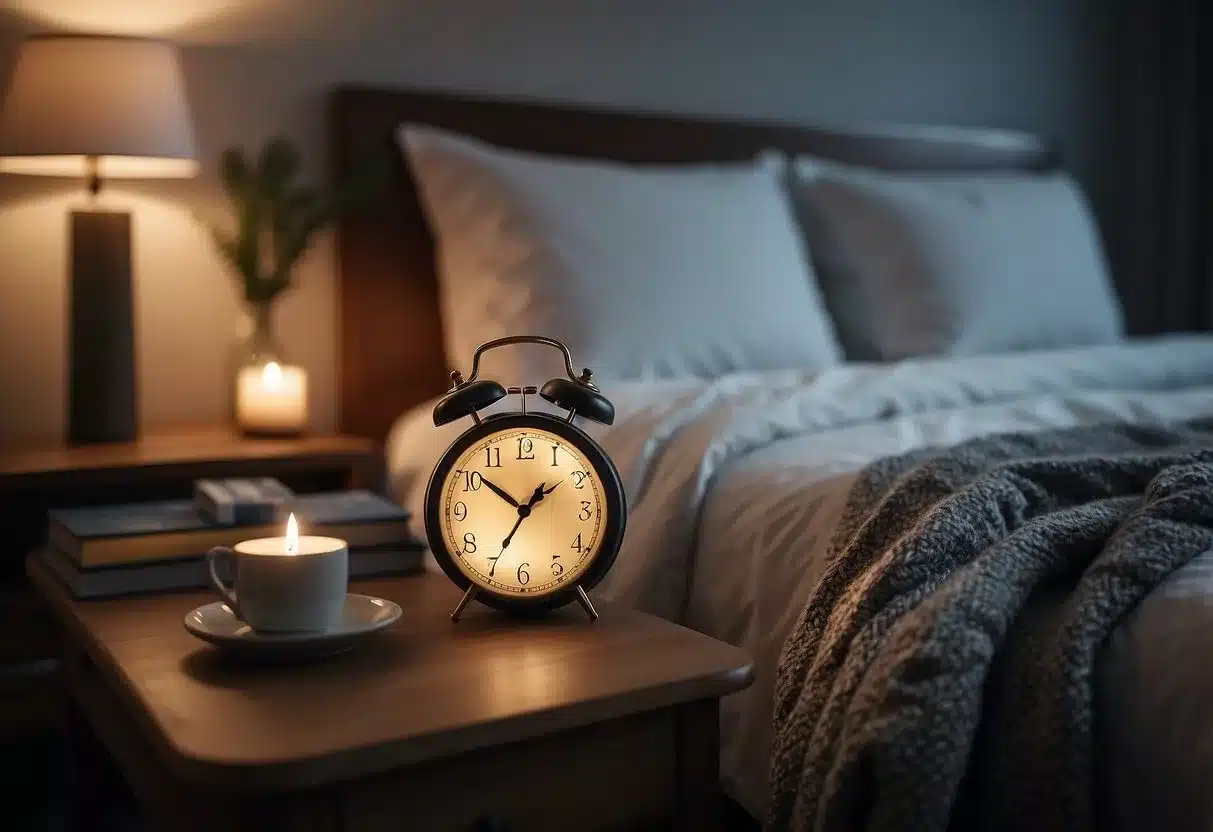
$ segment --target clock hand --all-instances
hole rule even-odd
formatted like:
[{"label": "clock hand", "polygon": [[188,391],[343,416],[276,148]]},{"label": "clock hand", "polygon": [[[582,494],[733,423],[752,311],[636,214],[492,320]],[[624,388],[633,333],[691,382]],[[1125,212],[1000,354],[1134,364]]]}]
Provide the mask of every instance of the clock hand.
[{"label": "clock hand", "polygon": [[489,574],[490,578],[494,576],[496,564],[510,544],[523,519],[527,516],[520,511],[519,515],[514,525],[502,543],[502,547],[498,556],[487,559],[492,562]]},{"label": "clock hand", "polygon": [[[502,548],[502,553],[507,549],[523,520],[530,515],[532,507],[543,499],[545,493],[544,488],[545,483],[541,483],[532,494],[530,499],[527,504],[518,506],[518,518],[513,527],[503,541]],[[492,569],[495,569],[496,559],[494,561]],[[492,576],[492,570],[489,575]]]},{"label": "clock hand", "polygon": [[520,514],[513,527],[503,541],[502,546],[502,553],[510,545],[511,541],[526,515]]},{"label": "clock hand", "polygon": [[[527,504],[518,506],[518,518],[502,544],[502,549],[498,556],[490,559],[492,563],[490,570],[489,577],[493,577],[497,561],[509,546],[515,534],[526,517],[530,516],[532,508],[543,500],[545,496],[551,493],[564,480],[560,480],[550,488],[545,489],[546,482],[540,484],[533,492]],[[487,483],[494,491],[498,490],[482,477],[482,481]]]},{"label": "clock hand", "polygon": [[[545,482],[541,482],[534,491],[525,507],[520,507],[520,514],[526,517],[529,513],[529,509],[542,500],[546,492],[544,491]],[[528,509],[528,511],[523,515],[522,508]]]},{"label": "clock hand", "polygon": [[515,508],[519,508],[519,503],[503,489],[493,483],[481,475],[481,481],[492,491],[503,500]]},{"label": "clock hand", "polygon": [[561,480],[550,488],[544,488],[546,483],[542,483],[536,488],[529,501],[526,507],[531,510],[548,495],[554,491],[563,480]]}]

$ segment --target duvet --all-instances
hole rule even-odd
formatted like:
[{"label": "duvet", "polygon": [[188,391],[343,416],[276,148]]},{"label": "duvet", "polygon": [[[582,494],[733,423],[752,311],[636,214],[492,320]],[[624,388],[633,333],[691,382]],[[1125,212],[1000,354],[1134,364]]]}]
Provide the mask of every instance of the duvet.
[{"label": "duvet", "polygon": [[[847,365],[815,375],[786,372],[736,375],[717,380],[602,385],[619,411],[615,427],[595,432],[621,470],[631,509],[624,548],[598,595],[661,615],[745,648],[755,659],[756,684],[722,703],[722,775],[726,788],[755,818],[767,817],[776,668],[784,645],[827,569],[826,553],[859,470],[875,460],[925,447],[947,447],[981,436],[1115,423],[1158,425],[1213,416],[1213,339],[1193,336],[1133,342],[1115,346],[879,365]],[[1206,828],[1213,820],[1213,673],[1192,658],[1213,652],[1213,555],[1201,555],[1176,571],[1123,619],[1101,651],[1097,668],[1098,754],[1112,817],[1125,829],[1160,823],[1169,828]],[[403,420],[389,441],[389,464],[399,496],[417,512],[425,484],[425,471],[453,436],[435,436],[424,412]]]}]

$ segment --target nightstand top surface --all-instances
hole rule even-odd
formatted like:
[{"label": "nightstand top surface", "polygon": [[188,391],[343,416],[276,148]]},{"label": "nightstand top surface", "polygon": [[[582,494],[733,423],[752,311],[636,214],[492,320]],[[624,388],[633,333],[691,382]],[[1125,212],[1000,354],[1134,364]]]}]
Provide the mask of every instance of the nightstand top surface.
[{"label": "nightstand top surface", "polygon": [[72,643],[86,650],[109,684],[117,684],[126,703],[166,761],[182,776],[222,788],[297,788],[444,757],[687,702],[723,696],[749,685],[752,669],[748,656],[737,648],[660,619],[614,606],[600,607],[601,619],[591,623],[575,604],[539,620],[518,620],[473,603],[457,625],[448,616],[461,594],[445,577],[429,574],[353,583],[350,590],[394,600],[404,610],[401,620],[352,652],[312,664],[263,667],[233,665],[184,630],[185,613],[215,598],[206,592],[90,602],[74,602],[35,561],[30,561],[30,576],[67,627]]},{"label": "nightstand top surface", "polygon": [[96,474],[170,468],[283,459],[330,457],[334,459],[362,457],[375,453],[376,445],[371,440],[346,436],[304,436],[296,438],[246,439],[225,428],[200,428],[150,433],[135,442],[76,446],[48,443],[33,443],[17,447],[0,447],[0,492],[36,481],[52,481],[67,475]]}]

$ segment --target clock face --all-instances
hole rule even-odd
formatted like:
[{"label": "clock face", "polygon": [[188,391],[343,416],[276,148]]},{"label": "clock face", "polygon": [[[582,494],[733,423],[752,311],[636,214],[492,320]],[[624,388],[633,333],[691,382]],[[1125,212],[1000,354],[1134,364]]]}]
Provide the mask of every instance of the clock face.
[{"label": "clock face", "polygon": [[506,427],[477,440],[459,454],[441,483],[437,521],[443,543],[463,574],[475,584],[494,593],[524,599],[544,596],[573,586],[598,555],[610,517],[602,479],[584,453],[558,434],[538,427]]}]

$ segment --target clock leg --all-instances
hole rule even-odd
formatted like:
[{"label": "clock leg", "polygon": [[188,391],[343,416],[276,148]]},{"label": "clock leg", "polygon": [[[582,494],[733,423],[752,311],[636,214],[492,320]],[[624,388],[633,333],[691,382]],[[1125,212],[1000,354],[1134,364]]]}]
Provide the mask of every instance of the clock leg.
[{"label": "clock leg", "polygon": [[579,602],[591,620],[597,620],[599,616],[584,589],[579,584],[576,589]]},{"label": "clock leg", "polygon": [[475,597],[477,593],[477,588],[473,583],[467,590],[450,616],[452,621],[457,622],[463,612]]}]

